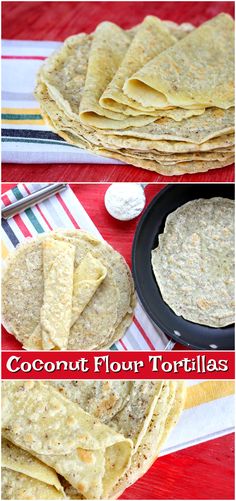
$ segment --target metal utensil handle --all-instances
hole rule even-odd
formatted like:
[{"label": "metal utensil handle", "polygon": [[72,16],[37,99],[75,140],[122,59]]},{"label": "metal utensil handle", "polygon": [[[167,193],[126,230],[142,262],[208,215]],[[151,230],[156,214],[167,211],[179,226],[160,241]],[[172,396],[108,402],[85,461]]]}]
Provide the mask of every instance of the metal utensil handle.
[{"label": "metal utensil handle", "polygon": [[47,199],[51,196],[67,188],[67,183],[53,183],[42,188],[31,194],[26,196],[22,199],[12,203],[8,206],[3,208],[1,211],[2,218],[7,219],[25,210],[30,207]]}]

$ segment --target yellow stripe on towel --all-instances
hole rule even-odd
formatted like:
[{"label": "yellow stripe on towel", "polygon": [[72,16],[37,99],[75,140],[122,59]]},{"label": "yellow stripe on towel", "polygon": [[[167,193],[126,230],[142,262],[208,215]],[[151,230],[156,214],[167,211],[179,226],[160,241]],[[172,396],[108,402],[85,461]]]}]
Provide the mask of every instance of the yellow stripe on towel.
[{"label": "yellow stripe on towel", "polygon": [[187,409],[224,397],[234,394],[235,388],[234,381],[207,381],[188,387],[187,390],[187,394],[185,404],[185,409]]},{"label": "yellow stripe on towel", "polygon": [[40,108],[2,108],[2,113],[7,114],[41,114],[41,112]]}]

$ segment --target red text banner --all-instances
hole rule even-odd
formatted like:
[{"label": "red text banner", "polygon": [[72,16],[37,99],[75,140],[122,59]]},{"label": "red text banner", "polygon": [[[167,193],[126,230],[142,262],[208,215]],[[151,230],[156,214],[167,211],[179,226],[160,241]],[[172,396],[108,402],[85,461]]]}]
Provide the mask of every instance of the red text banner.
[{"label": "red text banner", "polygon": [[108,351],[104,352],[40,352],[4,351],[2,355],[2,379],[9,379],[207,379],[235,379],[235,363],[234,352],[207,352],[185,351],[161,352],[143,352],[139,351],[127,352]]}]

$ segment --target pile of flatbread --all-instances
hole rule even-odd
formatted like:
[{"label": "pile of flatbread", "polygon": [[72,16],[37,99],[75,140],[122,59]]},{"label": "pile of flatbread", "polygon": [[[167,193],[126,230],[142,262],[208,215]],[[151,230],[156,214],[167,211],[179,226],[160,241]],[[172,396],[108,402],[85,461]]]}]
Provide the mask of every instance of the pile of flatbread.
[{"label": "pile of flatbread", "polygon": [[185,383],[174,381],[58,381],[54,382],[24,381],[5,381],[2,385],[2,437],[2,499],[115,499],[149,469],[157,457],[170,431],[177,421],[184,406],[185,396]]},{"label": "pile of flatbread", "polygon": [[54,131],[71,144],[87,150],[165,175],[202,172],[232,164],[234,157],[234,20],[228,15],[223,13],[196,28],[188,24],[177,25],[148,15],[141,24],[127,31],[110,22],[102,22],[92,34],[80,34],[67,38],[61,48],[47,59],[39,71],[35,93],[43,115]]},{"label": "pile of flatbread", "polygon": [[133,280],[128,266],[123,257],[104,241],[100,240],[81,230],[59,230],[41,235],[34,239],[28,239],[14,250],[8,259],[2,282],[2,311],[3,323],[7,330],[11,333],[22,343],[24,348],[30,350],[80,350],[104,349],[108,348],[116,341],[121,338],[132,321],[135,299]]}]

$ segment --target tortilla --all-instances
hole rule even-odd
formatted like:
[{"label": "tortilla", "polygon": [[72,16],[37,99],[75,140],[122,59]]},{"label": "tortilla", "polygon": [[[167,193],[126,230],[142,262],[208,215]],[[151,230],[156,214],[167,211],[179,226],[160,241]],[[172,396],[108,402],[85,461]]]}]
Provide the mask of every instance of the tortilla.
[{"label": "tortilla", "polygon": [[[233,22],[229,15],[221,14],[196,29],[189,25],[176,25],[170,22],[162,21],[153,16],[147,16],[140,25],[126,32],[111,22],[101,23],[92,35],[81,34],[67,39],[62,47],[45,62],[39,72],[35,96],[39,101],[44,119],[61,138],[74,146],[111,158],[168,176],[207,171],[211,169],[224,167],[234,162],[234,115],[232,85],[233,80],[232,32]],[[125,91],[131,80],[146,71],[148,80],[162,82],[167,95],[173,84],[176,88],[174,96],[177,101],[156,104],[153,93],[166,100],[166,96],[140,81],[149,91],[141,93],[144,100],[150,94],[152,100],[148,103],[135,98]],[[163,72],[152,70],[158,60]]]},{"label": "tortilla", "polygon": [[111,381],[94,381],[90,382],[84,381],[69,382],[65,381],[53,381],[49,383],[56,388],[71,401],[79,403],[83,409],[110,426],[118,433],[121,433],[133,441],[134,447],[133,453],[137,450],[148,427],[155,407],[162,390],[163,383],[159,381],[131,381],[127,382]]},{"label": "tortilla", "polygon": [[[129,466],[132,449],[132,442],[101,423],[84,411],[76,404],[68,400],[57,391],[45,383],[29,381],[25,382],[19,381],[3,382],[3,435],[17,445],[22,447],[53,468],[67,479],[70,484],[77,489],[87,498],[104,498]],[[43,402],[40,407],[39,413],[39,402]]]},{"label": "tortilla", "polygon": [[102,381],[96,380],[82,380],[66,381],[59,380],[55,381],[48,381],[48,383],[57,389],[63,395],[68,399],[78,404],[87,412],[103,423],[109,425],[116,414],[120,412],[130,399],[130,395],[132,388],[137,384],[132,381],[106,380]]},{"label": "tortilla", "polygon": [[[55,102],[49,97],[46,88],[42,84],[38,84],[38,95],[41,105],[50,115],[50,122],[57,131],[67,131],[76,136],[76,141],[81,142],[80,147],[88,148],[92,149],[91,144],[110,149],[121,149],[125,147],[136,149],[147,150],[155,148],[158,151],[168,153],[179,153],[203,151],[210,151],[224,147],[232,147],[234,144],[234,134],[231,132],[224,134],[219,127],[215,126],[217,116],[215,108],[208,112],[208,129],[205,130],[207,135],[211,126],[215,127],[218,135],[199,144],[195,141],[199,141],[198,136],[199,130],[201,131],[204,126],[203,121],[193,121],[192,126],[193,133],[196,131],[192,142],[186,142],[186,137],[188,137],[191,130],[191,124],[188,131],[187,122],[182,122],[181,126],[175,124],[175,130],[173,130],[173,136],[176,140],[167,138],[163,139],[153,139],[149,128],[142,129],[143,136],[149,135],[147,139],[144,139],[138,128],[129,129],[126,131],[111,131],[109,135],[101,131],[96,131],[92,132],[77,126],[77,122],[71,120],[57,107]],[[234,127],[234,112],[231,108],[222,122],[223,127],[225,127],[224,122],[229,122],[226,125],[227,129],[232,131]],[[183,125],[185,129],[183,140],[179,139]],[[160,132],[163,133],[163,123]],[[218,115],[222,116],[221,111]]]},{"label": "tortilla", "polygon": [[[230,108],[227,110],[223,110],[215,108],[210,108],[202,115],[189,118],[180,122],[177,122],[168,118],[162,119],[150,125],[129,129],[125,131],[116,130],[116,135],[124,135],[143,139],[158,140],[183,141],[197,144],[201,144],[213,138],[234,132],[234,108]],[[105,129],[102,134],[109,135],[114,132]]]},{"label": "tortilla", "polygon": [[[77,119],[78,117],[81,98],[85,82],[89,55],[93,35],[81,34],[68,37],[61,48],[48,57],[40,69],[40,76],[41,80],[46,86],[50,95],[67,114],[73,118]],[[37,90],[36,95],[37,98]]]},{"label": "tortilla", "polygon": [[[3,434],[18,442],[32,454],[46,463],[52,463],[55,469],[63,472],[60,478],[67,497],[71,499],[85,499],[90,488],[96,498],[98,491],[107,499],[116,498],[132,483],[142,476],[156,458],[170,431],[178,419],[183,408],[185,397],[185,388],[183,383],[176,381],[63,381],[33,382],[9,381],[3,383]],[[99,461],[104,464],[104,456],[108,455],[112,462],[112,468],[108,460],[105,464],[105,472],[94,463],[95,476],[91,474],[91,464],[87,461],[92,454],[97,458],[102,449]],[[79,446],[76,455],[73,451]],[[86,494],[83,488],[86,483]],[[27,426],[27,433],[23,432]],[[119,455],[119,461],[115,454]],[[23,411],[17,412],[18,408]]]},{"label": "tortilla", "polygon": [[46,500],[61,499],[65,499],[64,495],[58,491],[52,486],[40,481],[26,475],[7,468],[3,467],[1,473],[1,482],[2,486],[1,499],[8,500],[37,500],[42,499]]},{"label": "tortilla", "polygon": [[42,332],[42,341],[43,349],[66,349],[68,344],[68,337],[69,337],[72,312],[73,280],[75,252],[75,246],[71,245],[67,243],[49,239],[43,240],[43,261],[44,291],[43,304],[41,308],[40,320]]},{"label": "tortilla", "polygon": [[160,450],[172,429],[175,425],[179,418],[184,406],[185,396],[186,395],[184,382],[176,381],[163,382],[163,390],[158,400],[150,423],[147,431],[137,451],[132,457],[131,465],[129,469],[121,479],[117,483],[112,492],[111,497],[112,499],[116,499],[121,496],[122,492],[136,481],[143,476],[157,458]]},{"label": "tortilla", "polygon": [[105,278],[107,273],[107,269],[99,260],[92,256],[89,252],[81,261],[75,270],[74,275],[73,291],[72,310],[72,314],[71,323],[70,327],[72,327],[90,301],[93,296],[100,285],[101,285]]},{"label": "tortilla", "polygon": [[125,94],[145,106],[154,106],[158,109],[173,106],[186,108],[191,107],[210,107],[214,106],[225,109],[234,106],[234,22],[231,16],[222,13],[199,27],[181,40],[148,63],[125,82],[123,89]]},{"label": "tortilla", "polygon": [[[29,239],[18,247],[9,257],[3,278],[2,291],[2,309],[4,326],[28,349],[42,349],[41,338],[41,310],[46,297],[44,287],[45,282],[43,258],[43,244],[49,240],[55,244],[54,248],[62,247],[67,249],[74,248],[74,266],[72,278],[70,274],[70,301],[72,300],[70,315],[67,319],[69,327],[69,336],[67,340],[67,349],[75,350],[82,349],[98,349],[102,346],[111,344],[123,335],[125,331],[132,321],[134,305],[134,287],[130,272],[124,259],[106,243],[80,230],[67,231],[62,229],[48,234],[41,235],[34,239]],[[62,305],[56,303],[55,307],[60,309],[64,307],[62,301]],[[53,298],[55,293],[54,288],[52,292]],[[74,285],[73,297],[71,291]]]},{"label": "tortilla", "polygon": [[176,42],[176,39],[161,20],[153,16],[147,16],[141,24],[126,53],[120,65],[112,79],[109,80],[108,85],[102,95],[99,102],[102,107],[117,112],[121,112],[129,115],[146,113],[152,111],[153,107],[147,108],[141,107],[138,103],[124,95],[122,89],[126,79],[132,76],[138,69],[146,64],[150,60]]},{"label": "tortilla", "polygon": [[[51,55],[42,66],[40,70],[40,79],[47,87],[49,94],[71,118],[82,121],[86,124],[101,127],[117,127],[117,120],[119,120],[119,128],[128,127],[127,118],[123,114],[119,114],[109,111],[104,111],[99,105],[99,98],[105,89],[107,84],[115,73],[127,48],[133,35],[131,32],[126,32],[112,23],[105,22],[100,24],[93,35],[82,34],[68,38],[60,49]],[[143,125],[155,119],[146,116],[145,118],[130,119],[130,124]],[[107,66],[107,59],[111,64]]]},{"label": "tortilla", "polygon": [[155,277],[163,298],[176,315],[181,316],[187,320],[212,327],[223,327],[234,322],[234,200],[216,197],[211,199],[201,199],[188,202],[167,216],[164,232],[158,237],[158,247],[152,251],[152,265]]},{"label": "tortilla", "polygon": [[9,469],[16,472],[21,473],[49,485],[54,487],[58,491],[64,492],[63,491],[62,487],[55,471],[24,450],[17,447],[12,443],[5,439],[2,439],[1,453],[2,467]]},{"label": "tortilla", "polygon": [[[213,161],[198,161],[180,162],[171,164],[171,163],[165,165],[156,161],[136,158],[132,156],[126,156],[126,160],[132,165],[150,170],[166,176],[170,176],[177,175],[206,172],[212,169],[218,169],[233,164],[234,160],[234,156],[227,157],[227,159],[220,161],[215,160]],[[114,158],[122,161],[124,157],[120,154],[114,154]],[[106,156],[110,157],[111,156],[102,150],[100,151]]]},{"label": "tortilla", "polygon": [[104,109],[122,113],[129,116],[148,115],[157,117],[156,118],[168,117],[180,122],[185,118],[195,115],[199,115],[203,113],[205,109],[193,110],[174,109],[168,110],[156,110],[152,107],[144,107],[139,103],[131,99],[123,93],[122,89],[125,81],[135,73],[138,69],[146,64],[150,60],[175,43],[176,39],[163,21],[153,16],[147,16],[141,24],[124,57],[115,75],[100,98],[99,103]]}]

